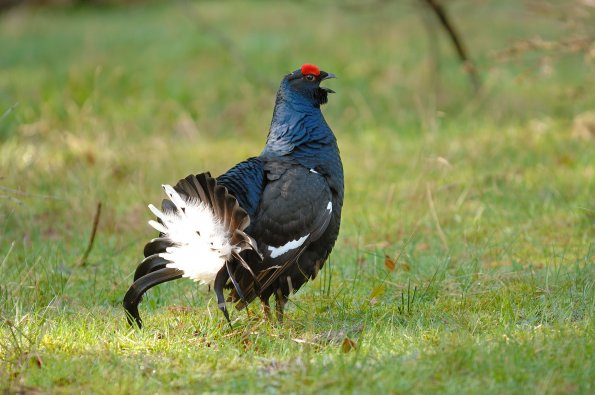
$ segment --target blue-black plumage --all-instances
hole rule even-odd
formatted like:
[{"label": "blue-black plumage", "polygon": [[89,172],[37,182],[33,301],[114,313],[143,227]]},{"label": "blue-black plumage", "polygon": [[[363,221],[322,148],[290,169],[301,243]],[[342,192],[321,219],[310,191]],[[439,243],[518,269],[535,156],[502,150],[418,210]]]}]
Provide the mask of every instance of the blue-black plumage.
[{"label": "blue-black plumage", "polygon": [[[182,197],[178,205],[184,206],[202,202],[215,213],[215,217],[228,218],[233,215],[225,212],[233,210],[239,221],[223,221],[226,227],[223,233],[236,236],[230,240],[231,250],[228,256],[221,255],[225,263],[213,277],[191,278],[212,284],[217,295],[219,307],[229,320],[223,293],[223,287],[231,288],[229,299],[241,308],[256,298],[260,298],[268,315],[270,296],[275,295],[278,320],[283,318],[283,309],[289,295],[297,290],[307,281],[314,278],[328,257],[338,236],[344,192],[344,175],[336,138],[323,116],[320,107],[327,102],[331,89],[319,86],[321,82],[335,76],[309,63],[285,76],[278,91],[267,141],[261,154],[238,164],[216,179],[216,187],[225,186],[227,194],[225,198],[217,198],[216,192],[208,193],[208,182],[192,183],[187,176],[184,185],[177,184],[174,188]],[[159,265],[144,265],[141,271],[143,275],[154,266],[161,274],[153,275],[156,280],[136,279],[143,288],[132,286],[124,299],[124,305],[131,318],[140,326],[137,306],[144,291],[159,283],[180,277],[180,271],[189,267],[172,261],[164,267],[162,260],[153,259]],[[170,249],[181,248],[173,236],[164,235],[162,226],[153,224],[161,232],[158,244],[154,240],[148,250],[160,257],[178,256]],[[174,224],[186,209],[182,208],[171,216],[163,215],[163,220]],[[155,250],[160,245],[169,246],[168,252]],[[165,206],[172,207],[171,202],[166,200]],[[188,183],[199,187],[188,188]]]}]

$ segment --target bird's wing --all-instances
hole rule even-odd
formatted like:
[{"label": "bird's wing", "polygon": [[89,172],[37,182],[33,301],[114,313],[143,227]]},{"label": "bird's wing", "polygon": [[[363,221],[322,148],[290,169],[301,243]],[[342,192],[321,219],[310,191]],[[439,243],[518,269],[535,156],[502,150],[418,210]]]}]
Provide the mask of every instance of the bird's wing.
[{"label": "bird's wing", "polygon": [[[259,250],[263,255],[263,267],[257,275],[258,285],[261,290],[265,290],[289,267],[296,262],[302,252],[322,235],[328,226],[332,214],[331,191],[324,177],[313,169],[309,169],[297,164],[291,164],[284,162],[274,161],[265,163],[265,169],[267,182],[263,191],[261,201],[249,234],[257,240]],[[244,289],[245,300],[249,302],[256,296],[253,282]]]},{"label": "bird's wing", "polygon": [[240,205],[249,215],[253,219],[260,202],[265,180],[264,169],[264,163],[260,158],[254,157],[241,162],[217,178],[217,183],[226,187],[231,194],[237,199]]}]

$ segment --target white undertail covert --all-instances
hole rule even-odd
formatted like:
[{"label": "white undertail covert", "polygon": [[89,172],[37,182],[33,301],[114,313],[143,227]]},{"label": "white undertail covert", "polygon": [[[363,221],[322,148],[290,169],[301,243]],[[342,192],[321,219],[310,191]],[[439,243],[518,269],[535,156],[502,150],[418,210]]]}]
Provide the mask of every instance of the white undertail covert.
[{"label": "white undertail covert", "polygon": [[149,206],[150,211],[159,218],[161,223],[153,220],[149,221],[150,225],[165,237],[173,242],[174,246],[168,247],[165,252],[158,255],[170,262],[165,267],[178,269],[183,272],[183,276],[204,284],[212,284],[218,272],[231,256],[232,248],[230,238],[221,222],[216,218],[211,208],[197,199],[189,198],[179,194],[169,185],[162,185],[163,189],[175,207],[175,209],[161,211],[151,204]]}]

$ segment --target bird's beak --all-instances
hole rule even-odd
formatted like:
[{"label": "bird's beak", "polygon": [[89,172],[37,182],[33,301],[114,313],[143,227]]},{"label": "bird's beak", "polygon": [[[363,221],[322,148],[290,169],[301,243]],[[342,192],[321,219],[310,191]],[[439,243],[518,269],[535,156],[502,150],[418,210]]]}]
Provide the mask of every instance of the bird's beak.
[{"label": "bird's beak", "polygon": [[322,80],[330,79],[335,78],[336,78],[336,75],[332,73],[325,73],[327,74],[323,76]]},{"label": "bird's beak", "polygon": [[[321,81],[323,81],[329,79],[336,78],[336,75],[332,73],[322,72],[323,73],[324,73],[321,79]],[[335,91],[329,88],[325,87],[319,87],[324,90],[328,93],[335,93]]]}]

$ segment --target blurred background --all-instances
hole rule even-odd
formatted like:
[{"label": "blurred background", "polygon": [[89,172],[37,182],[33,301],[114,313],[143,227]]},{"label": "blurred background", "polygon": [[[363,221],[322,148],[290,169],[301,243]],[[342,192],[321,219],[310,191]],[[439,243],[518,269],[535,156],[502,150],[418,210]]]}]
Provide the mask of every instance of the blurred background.
[{"label": "blurred background", "polygon": [[[65,107],[71,102],[79,107],[96,103],[98,113],[116,119],[121,111],[102,109],[107,103],[144,97],[142,108],[125,109],[131,119],[139,119],[142,111],[175,111],[170,107],[179,105],[203,133],[255,132],[251,124],[238,130],[238,123],[252,122],[252,117],[270,111],[271,98],[281,75],[309,59],[341,74],[338,83],[346,88],[331,111],[340,111],[338,119],[356,129],[398,129],[402,132],[436,131],[436,125],[470,113],[499,122],[505,119],[525,120],[547,116],[571,116],[592,109],[594,10],[592,0],[539,1],[431,0],[388,1],[286,2],[165,2],[80,0],[32,1],[2,0],[2,109],[9,109],[21,96],[21,110],[8,119],[30,123],[26,109],[40,111],[40,103],[53,102],[47,93],[59,85],[61,97],[54,100]],[[477,77],[469,77],[439,19],[428,4],[441,4],[477,70]],[[8,126],[5,118],[1,127],[6,138]]]},{"label": "blurred background", "polygon": [[[150,236],[145,203],[161,200],[159,186],[193,172],[208,170],[218,175],[246,157],[259,153],[266,137],[277,86],[283,75],[310,61],[339,76],[327,84],[338,92],[323,110],[340,143],[347,175],[347,198],[342,243],[358,251],[394,251],[415,228],[423,249],[466,254],[471,244],[482,260],[511,263],[517,251],[506,247],[504,257],[492,247],[512,238],[524,240],[520,252],[532,247],[537,259],[548,242],[572,246],[592,233],[592,208],[592,198],[595,91],[595,3],[591,0],[545,1],[456,0],[446,1],[249,1],[167,1],[0,1],[0,164],[2,249],[19,240],[26,245],[46,246],[49,240],[67,256],[77,256],[85,246],[97,202],[104,203],[99,236],[104,254],[113,259],[126,250],[134,261],[140,242]],[[448,30],[455,31],[462,55]]]},{"label": "blurred background", "polygon": [[[483,391],[486,382],[468,377],[471,370],[490,378],[494,393],[567,392],[590,388],[586,329],[592,313],[595,222],[593,178],[595,174],[595,0],[577,0],[139,1],[0,0],[0,300],[1,332],[0,351],[6,349],[11,381],[44,386],[76,385],[78,378],[102,393],[106,377],[128,377],[134,385],[121,390],[133,394],[144,384],[136,366],[148,357],[134,350],[161,350],[160,336],[151,331],[129,338],[120,303],[147,241],[153,237],[146,205],[162,201],[161,185],[207,169],[217,176],[236,163],[261,151],[268,131],[276,90],[284,75],[310,62],[339,77],[324,84],[336,91],[322,111],[338,139],[346,174],[346,195],[341,234],[330,260],[320,277],[290,300],[288,325],[281,327],[276,348],[303,356],[301,345],[286,341],[282,330],[293,330],[296,337],[371,324],[368,350],[377,351],[384,371],[372,364],[355,379],[352,362],[339,363],[346,388],[391,388],[396,364],[401,366],[402,392],[444,392],[441,379],[450,383],[453,394],[468,384],[470,393]],[[208,364],[198,382],[211,382],[210,366],[221,366],[247,348],[241,340],[214,337],[217,348],[231,350],[224,359],[187,341],[200,333],[223,333],[223,320],[209,319],[210,295],[186,281],[150,290],[143,304],[149,328],[171,328],[172,344],[190,344],[192,350],[166,351],[173,362],[158,371],[166,388],[181,365],[180,382],[197,373],[183,356],[194,351],[194,360]],[[296,370],[296,381],[315,371],[325,375],[329,366],[324,352],[313,369]],[[279,356],[275,347],[262,348],[253,369]],[[232,369],[219,375],[216,384],[253,370]],[[548,337],[539,343],[524,335],[542,326]],[[177,304],[200,311],[189,316],[163,307]],[[409,299],[411,289],[425,290],[410,312]],[[404,359],[383,359],[386,352],[412,353]],[[527,348],[505,336],[530,339]],[[156,353],[148,358],[160,368],[164,362]],[[241,392],[231,379],[227,392]]]},{"label": "blurred background", "polygon": [[[544,236],[528,238],[538,252],[553,236],[551,230],[557,227],[577,236],[592,228],[592,211],[558,211],[570,201],[589,207],[594,166],[588,158],[594,143],[595,77],[595,4],[590,0],[546,1],[351,1],[321,2],[226,1],[222,2],[21,1],[2,1],[0,18],[0,164],[2,247],[24,237],[25,243],[59,241],[58,246],[75,255],[84,246],[97,202],[104,202],[100,236],[108,251],[121,251],[147,238],[145,203],[160,200],[159,185],[205,169],[218,175],[245,157],[259,154],[267,133],[276,89],[283,75],[309,61],[339,76],[328,84],[337,91],[323,111],[338,137],[347,171],[347,198],[342,240],[352,245],[391,250],[421,224],[423,244],[447,246],[447,239],[478,240],[496,234],[534,221],[536,204],[543,199],[553,214],[542,216]],[[428,193],[444,192],[433,198],[441,226],[429,212]],[[447,28],[455,32],[464,60]],[[468,247],[456,242],[449,250],[464,250]],[[451,25],[441,24],[442,15]]]}]

